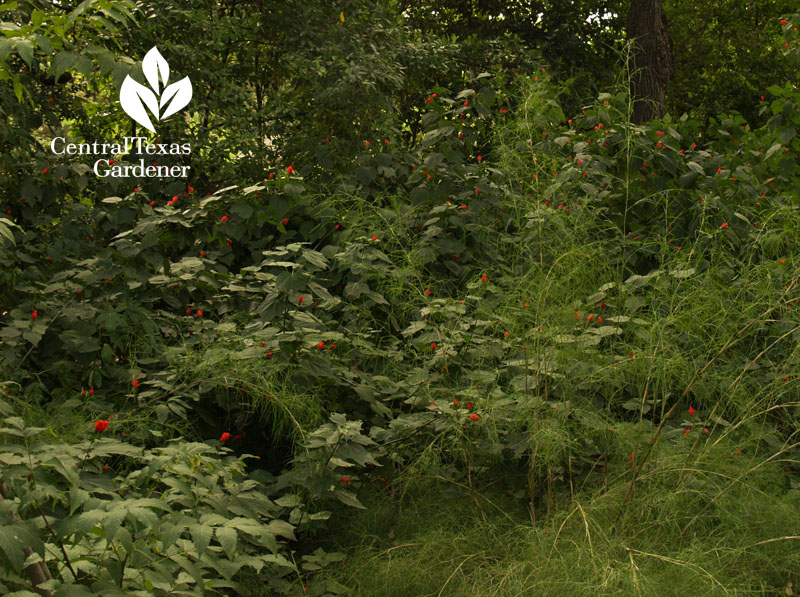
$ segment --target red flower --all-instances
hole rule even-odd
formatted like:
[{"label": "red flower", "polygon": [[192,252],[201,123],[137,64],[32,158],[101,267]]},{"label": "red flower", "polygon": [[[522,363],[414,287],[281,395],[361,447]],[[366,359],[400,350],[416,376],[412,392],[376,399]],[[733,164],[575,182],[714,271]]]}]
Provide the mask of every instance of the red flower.
[{"label": "red flower", "polygon": [[229,440],[231,437],[230,433],[226,432],[223,432],[220,438],[221,443],[222,442],[225,442]]},{"label": "red flower", "polygon": [[203,316],[203,311],[201,310],[197,310],[196,314],[198,318],[202,318]]},{"label": "red flower", "polygon": [[466,408],[468,409],[472,409],[473,405],[473,403],[471,402],[467,402],[465,405]]},{"label": "red flower", "polygon": [[375,241],[378,240],[378,236],[377,235],[373,235],[371,238],[371,240]]},{"label": "red flower", "polygon": [[435,351],[437,348],[437,343],[433,342],[432,344],[431,342],[431,347],[432,351]]},{"label": "red flower", "polygon": [[287,169],[287,173],[291,175],[294,171],[292,166],[290,165]]},{"label": "red flower", "polygon": [[222,216],[220,221],[224,223],[228,221],[228,217],[226,216]]},{"label": "red flower", "polygon": [[108,472],[110,469],[111,468],[107,465],[103,465],[102,469],[104,473],[105,472]]},{"label": "red flower", "polygon": [[133,379],[132,381],[132,385],[133,387],[138,389],[140,385],[140,383],[137,379]]},{"label": "red flower", "polygon": [[303,296],[299,296],[298,299],[298,304],[302,304],[303,302]]},{"label": "red flower", "polygon": [[317,345],[317,348],[321,350],[325,348],[325,344],[324,341],[320,341]]},{"label": "red flower", "polygon": [[285,225],[288,224],[289,221],[288,218],[284,218],[280,221]]},{"label": "red flower", "polygon": [[351,480],[350,479],[349,477],[345,476],[340,479],[340,480],[342,483],[349,484]]},{"label": "red flower", "polygon": [[186,314],[189,315],[192,313],[192,309],[191,308],[187,308],[186,310]]},{"label": "red flower", "polygon": [[38,316],[38,311],[36,310],[34,310],[31,315],[31,318],[35,320]]},{"label": "red flower", "polygon": [[151,207],[154,206],[155,206],[156,202],[154,201],[150,201],[149,204]]},{"label": "red flower", "polygon": [[726,222],[722,224],[721,227],[723,229],[728,227],[728,223]]},{"label": "red flower", "polygon": [[509,336],[509,332],[510,331],[506,330],[503,335],[505,339],[506,338]]},{"label": "red flower", "polygon": [[103,432],[108,428],[109,424],[107,420],[97,420],[94,425],[95,431],[99,433]]},{"label": "red flower", "polygon": [[482,161],[482,156],[480,155],[477,156],[477,161],[480,162]]},{"label": "red flower", "polygon": [[204,249],[203,252],[202,250],[200,254],[202,258],[206,256],[206,252]]},{"label": "red flower", "polygon": [[90,387],[89,390],[89,395],[94,395],[95,391],[93,387]]},{"label": "red flower", "polygon": [[479,420],[479,415],[475,413],[471,413],[473,414],[468,415],[468,417],[471,421],[476,422]]},{"label": "red flower", "polygon": [[695,414],[695,410],[691,405],[689,408],[689,414],[693,416]]},{"label": "red flower", "polygon": [[481,278],[481,282],[486,282],[487,280],[488,279],[486,274],[483,274]]},{"label": "red flower", "polygon": [[269,350],[266,351],[266,356],[267,358],[271,358],[272,356],[272,352]]},{"label": "red flower", "polygon": [[684,430],[684,436],[688,436],[688,435],[690,432],[690,428],[688,428]]},{"label": "red flower", "polygon": [[229,238],[226,242],[227,247],[228,246],[232,246],[233,241],[230,239]]}]

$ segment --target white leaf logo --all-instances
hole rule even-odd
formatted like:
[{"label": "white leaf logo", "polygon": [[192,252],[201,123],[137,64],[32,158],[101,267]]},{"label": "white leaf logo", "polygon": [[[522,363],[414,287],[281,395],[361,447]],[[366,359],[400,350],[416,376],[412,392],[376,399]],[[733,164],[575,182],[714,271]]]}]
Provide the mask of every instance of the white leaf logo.
[{"label": "white leaf logo", "polygon": [[145,56],[142,63],[143,72],[149,88],[137,82],[127,75],[120,89],[120,103],[123,109],[132,119],[152,132],[156,132],[150,114],[157,121],[163,120],[176,113],[186,106],[192,98],[192,86],[188,76],[175,83],[168,85],[169,75],[169,65],[154,46]]}]

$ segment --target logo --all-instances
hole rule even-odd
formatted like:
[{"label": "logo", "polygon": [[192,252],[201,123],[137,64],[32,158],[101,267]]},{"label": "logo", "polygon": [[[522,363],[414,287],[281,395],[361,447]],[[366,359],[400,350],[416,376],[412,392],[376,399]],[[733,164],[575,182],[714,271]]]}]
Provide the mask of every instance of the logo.
[{"label": "logo", "polygon": [[170,85],[168,83],[170,73],[168,64],[155,46],[143,57],[142,68],[146,80],[150,87],[140,84],[128,75],[121,86],[119,100],[122,108],[133,120],[154,133],[155,128],[150,117],[151,114],[156,122],[165,120],[187,106],[192,97],[192,86],[188,76]]}]

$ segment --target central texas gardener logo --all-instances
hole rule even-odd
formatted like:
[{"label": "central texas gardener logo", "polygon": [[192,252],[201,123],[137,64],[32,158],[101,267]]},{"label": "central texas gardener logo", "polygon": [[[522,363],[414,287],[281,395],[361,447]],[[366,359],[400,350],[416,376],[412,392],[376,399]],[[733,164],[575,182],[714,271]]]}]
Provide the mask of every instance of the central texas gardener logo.
[{"label": "central texas gardener logo", "polygon": [[165,120],[185,107],[190,101],[192,97],[192,84],[187,76],[169,86],[169,66],[167,62],[154,46],[143,58],[142,69],[149,88],[135,81],[130,75],[126,76],[120,90],[120,103],[122,108],[132,119],[152,132],[156,132],[148,111],[153,117],[155,121]]}]

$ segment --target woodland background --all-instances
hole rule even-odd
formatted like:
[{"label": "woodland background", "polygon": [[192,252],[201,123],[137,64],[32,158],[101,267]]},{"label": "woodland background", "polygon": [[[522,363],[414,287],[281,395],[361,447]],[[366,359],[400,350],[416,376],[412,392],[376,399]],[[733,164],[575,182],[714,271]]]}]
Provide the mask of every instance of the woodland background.
[{"label": "woodland background", "polygon": [[[129,0],[22,0],[0,4],[0,593],[17,597],[104,595],[793,595],[800,590],[799,376],[800,108],[800,18],[792,1],[684,0],[419,1],[371,0],[134,2]],[[57,135],[74,142],[115,141],[131,135],[192,146],[191,155],[166,157],[163,162],[192,166],[190,179],[98,179],[89,156],[54,156],[48,146]],[[126,75],[144,84],[141,59],[155,45],[170,65],[171,79],[190,77],[192,102],[151,134],[125,115],[117,98]],[[134,154],[114,156],[120,164],[139,162]]]}]

